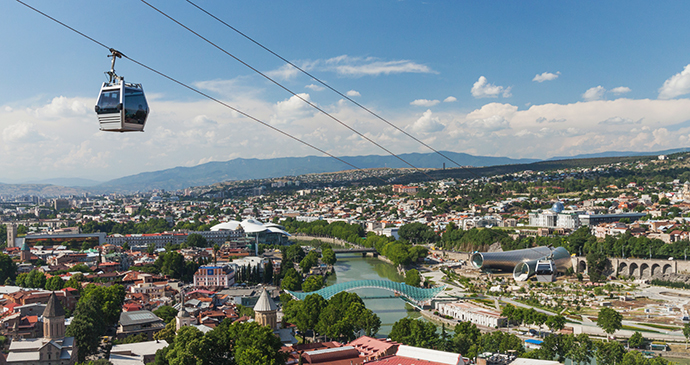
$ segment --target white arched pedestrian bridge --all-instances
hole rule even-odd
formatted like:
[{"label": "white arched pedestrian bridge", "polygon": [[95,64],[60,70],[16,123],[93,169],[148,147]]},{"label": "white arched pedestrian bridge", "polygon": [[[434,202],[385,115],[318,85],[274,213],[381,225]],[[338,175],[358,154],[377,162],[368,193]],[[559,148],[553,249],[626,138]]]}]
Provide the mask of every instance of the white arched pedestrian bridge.
[{"label": "white arched pedestrian bridge", "polygon": [[353,281],[344,282],[329,286],[313,292],[294,292],[286,290],[294,299],[302,300],[312,294],[317,294],[321,296],[325,299],[329,299],[336,294],[343,291],[351,291],[359,289],[368,288],[381,289],[391,291],[396,295],[404,298],[420,306],[426,305],[446,287],[444,286],[426,289],[412,286],[402,283],[395,282],[388,280],[357,280]]}]

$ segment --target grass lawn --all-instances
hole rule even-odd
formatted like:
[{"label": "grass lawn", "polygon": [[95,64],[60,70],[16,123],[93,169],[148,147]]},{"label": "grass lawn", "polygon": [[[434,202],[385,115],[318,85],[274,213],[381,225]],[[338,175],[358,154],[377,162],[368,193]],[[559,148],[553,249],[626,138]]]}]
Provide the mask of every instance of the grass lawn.
[{"label": "grass lawn", "polygon": [[690,365],[690,358],[681,358],[663,357],[668,360],[669,360],[669,362],[680,365]]}]

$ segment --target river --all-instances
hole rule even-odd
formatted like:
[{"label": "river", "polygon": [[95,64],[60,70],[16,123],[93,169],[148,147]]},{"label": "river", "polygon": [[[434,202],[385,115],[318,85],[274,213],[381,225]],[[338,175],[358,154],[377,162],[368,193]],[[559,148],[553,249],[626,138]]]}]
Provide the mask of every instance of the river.
[{"label": "river", "polygon": [[[395,266],[372,257],[362,257],[361,254],[338,254],[336,264],[334,265],[335,275],[328,276],[327,285],[331,285],[343,282],[358,280],[371,280],[386,279],[398,282],[403,282],[405,278],[397,273]],[[378,333],[377,337],[384,337],[389,334],[394,323],[403,317],[418,318],[422,316],[408,304],[399,298],[388,298],[384,299],[364,299],[365,305],[379,316],[381,320],[381,327]],[[381,296],[392,295],[387,290],[373,289],[360,289],[353,291],[362,297]]]}]

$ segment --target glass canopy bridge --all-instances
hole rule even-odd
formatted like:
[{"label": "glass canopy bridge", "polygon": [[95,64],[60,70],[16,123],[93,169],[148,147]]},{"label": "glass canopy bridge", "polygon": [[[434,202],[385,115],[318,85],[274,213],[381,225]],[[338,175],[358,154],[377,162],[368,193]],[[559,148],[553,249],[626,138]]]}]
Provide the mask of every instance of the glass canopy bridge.
[{"label": "glass canopy bridge", "polygon": [[431,305],[431,300],[444,290],[445,286],[426,289],[412,286],[402,283],[395,282],[388,280],[357,280],[344,282],[332,285],[313,292],[297,292],[287,291],[294,299],[302,300],[312,294],[317,294],[321,296],[325,299],[329,299],[336,294],[343,291],[351,291],[359,289],[368,288],[381,289],[391,291],[397,296],[407,301],[420,307]]}]

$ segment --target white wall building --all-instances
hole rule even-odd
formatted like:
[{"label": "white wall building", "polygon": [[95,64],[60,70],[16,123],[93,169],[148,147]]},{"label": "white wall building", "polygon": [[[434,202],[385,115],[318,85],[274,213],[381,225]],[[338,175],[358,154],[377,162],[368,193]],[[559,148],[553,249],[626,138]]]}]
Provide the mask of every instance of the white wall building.
[{"label": "white wall building", "polygon": [[507,326],[507,318],[503,316],[499,313],[467,302],[459,302],[447,303],[437,302],[435,306],[437,311],[441,314],[450,316],[457,320],[470,322],[482,326],[495,328]]}]

